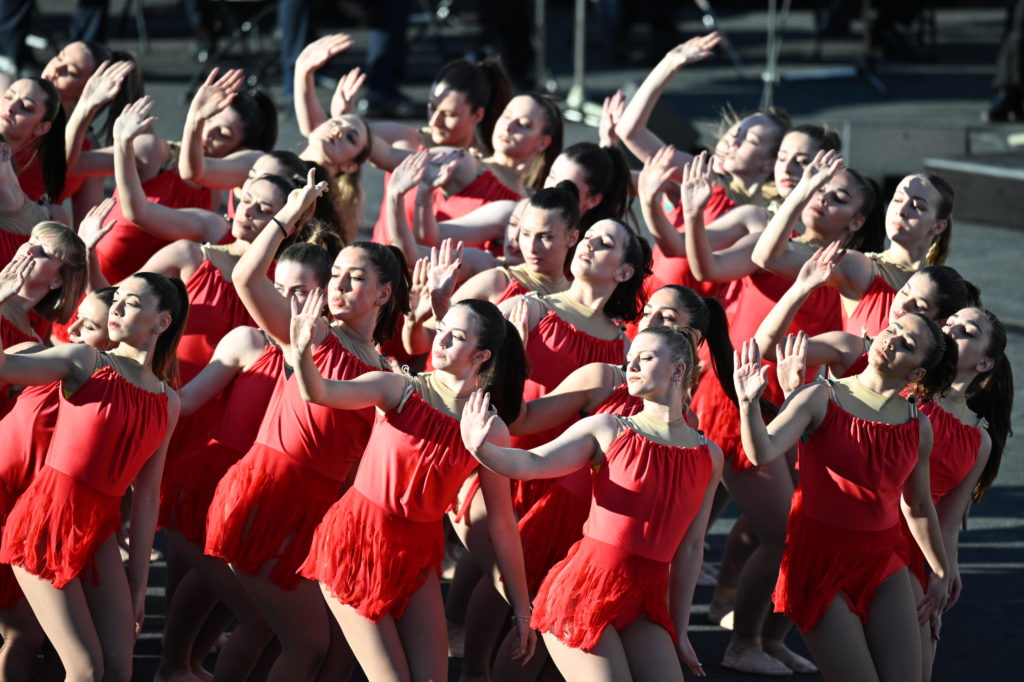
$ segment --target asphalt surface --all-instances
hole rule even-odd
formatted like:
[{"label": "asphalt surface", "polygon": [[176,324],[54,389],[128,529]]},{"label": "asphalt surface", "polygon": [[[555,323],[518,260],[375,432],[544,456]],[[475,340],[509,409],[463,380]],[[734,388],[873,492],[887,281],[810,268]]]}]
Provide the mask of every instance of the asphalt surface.
[{"label": "asphalt surface", "polygon": [[[882,60],[875,70],[887,93],[881,95],[867,79],[859,76],[828,81],[784,81],[775,89],[775,103],[787,108],[798,122],[826,121],[841,131],[877,127],[909,131],[937,123],[956,131],[976,126],[986,105],[1004,13],[999,5],[938,9],[935,46],[912,61]],[[1024,465],[1021,458],[1024,440],[1010,439],[998,481],[982,504],[973,509],[969,530],[961,536],[960,557],[965,593],[945,621],[933,679],[939,682],[964,679],[1019,680],[1024,663],[1022,608],[1024,585]],[[756,9],[724,11],[720,22],[734,42],[746,66],[742,75],[724,58],[693,68],[675,79],[665,95],[664,108],[706,132],[726,103],[739,110],[756,106],[762,93],[760,75],[764,62],[765,13]],[[1020,385],[1024,384],[1024,299],[1020,294],[1024,232],[1011,225],[983,225],[956,221],[950,264],[982,288],[986,304],[1002,318],[1009,332],[1009,354]],[[176,0],[144,2],[151,49],[141,56],[148,92],[156,99],[160,133],[178,139],[186,110],[183,98],[188,80],[199,66],[191,59],[191,42]],[[445,60],[438,46],[456,56],[474,47],[478,26],[475,15],[456,2],[456,22],[444,27],[441,42],[410,29],[410,54],[403,89],[414,101],[422,101],[432,75]],[[628,64],[612,64],[608,47],[596,30],[590,34],[586,86],[595,99],[641,79],[651,64],[651,33],[638,28],[630,33],[624,49]],[[822,64],[840,66],[853,63],[862,53],[858,35],[825,42],[820,59],[814,56],[810,12],[800,11],[791,15],[779,57],[784,72],[794,75]],[[690,636],[712,679],[727,681],[761,679],[724,670],[718,664],[729,634],[704,623],[711,588],[698,588]],[[146,630],[136,652],[135,680],[151,680],[159,651],[164,609],[162,562],[154,566]],[[570,85],[568,12],[552,9],[549,40],[552,74],[563,91]],[[365,29],[345,24],[333,10],[313,22],[320,34],[342,29],[353,34],[356,45],[324,73],[340,73],[364,60],[366,44]],[[899,175],[920,165],[919,157],[893,154],[887,143],[847,150],[887,169],[885,175]],[[74,0],[45,0],[37,32],[59,40]],[[367,224],[371,225],[380,204],[380,173],[371,169],[364,173]],[[255,42],[250,58],[227,62],[255,68],[277,45],[272,29]],[[732,509],[712,528],[710,560],[718,560],[733,513]],[[299,137],[290,118],[282,116],[279,148],[298,149]],[[704,30],[686,2],[679,28],[684,37]],[[594,129],[570,123],[566,143],[597,138]],[[109,40],[114,47],[140,51],[129,17],[127,36]],[[111,34],[124,30],[119,14],[124,3],[112,3]],[[1018,387],[1013,425],[1022,433],[1022,395]],[[278,95],[278,77],[271,69],[263,83]],[[458,661],[452,661],[452,679],[457,679]],[[789,643],[802,650],[798,634]]]}]

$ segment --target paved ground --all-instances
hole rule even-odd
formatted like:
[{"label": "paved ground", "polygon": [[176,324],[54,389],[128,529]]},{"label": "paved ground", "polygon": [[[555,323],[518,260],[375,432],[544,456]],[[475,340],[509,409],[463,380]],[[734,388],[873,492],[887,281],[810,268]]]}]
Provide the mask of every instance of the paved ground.
[{"label": "paved ground", "polygon": [[[774,100],[802,121],[825,121],[845,131],[897,126],[908,133],[928,127],[949,127],[951,136],[976,123],[986,103],[1003,14],[1001,9],[966,2],[970,9],[941,9],[937,15],[937,44],[930,60],[880,63],[878,73],[889,93],[881,96],[862,77],[820,82],[782,82]],[[933,679],[940,681],[967,679],[1017,680],[1024,665],[1021,617],[1024,559],[1024,469],[1022,440],[1011,440],[996,487],[972,514],[970,530],[962,537],[960,558],[965,587],[964,596],[946,621]],[[1019,290],[1019,263],[1024,251],[1024,232],[1008,227],[957,222],[951,263],[982,288],[987,303],[1007,324],[1018,386],[1024,384],[1024,303]],[[738,110],[756,106],[762,90],[758,77],[764,61],[764,11],[735,11],[722,17],[722,25],[736,43],[747,67],[744,79],[724,60],[696,67],[675,79],[665,98],[666,107],[704,127],[728,101]],[[185,111],[181,96],[193,68],[179,4],[174,0],[144,2],[152,41],[150,52],[142,56],[149,93],[156,97],[160,131],[169,137],[179,137]],[[728,638],[725,631],[701,624],[711,589],[700,588],[696,600],[692,639],[714,680],[756,680],[724,670],[716,664]],[[611,65],[599,36],[591,36],[587,86],[597,96],[644,77],[643,64]],[[147,632],[137,651],[136,680],[151,680],[162,622],[162,566],[155,567]],[[792,16],[780,57],[785,71],[799,72],[819,64],[811,54],[810,13],[800,11]],[[432,39],[411,41],[407,93],[421,99],[431,76],[443,61]],[[920,158],[900,152],[897,135],[892,142],[848,149],[848,156],[883,165],[893,175],[918,167]],[[554,74],[563,89],[568,87],[568,40],[566,11],[553,11],[551,38]],[[365,54],[365,31],[340,25],[332,13],[314,24],[324,30],[350,30],[357,45],[339,61],[338,72],[360,62]],[[827,43],[820,63],[842,65],[854,61],[861,51],[855,37]],[[445,44],[455,55],[469,47],[475,26],[473,14],[465,12],[462,27],[446,29]],[[48,30],[62,31],[73,0],[49,0],[38,4],[45,8]],[[366,172],[367,218],[373,219],[380,201],[379,172]],[[649,33],[633,31],[627,55],[638,58],[650,41]],[[712,530],[712,560],[721,553],[728,521],[719,521]],[[295,148],[299,140],[289,120],[283,120],[280,147]],[[569,142],[594,138],[594,130],[571,124],[566,131]],[[688,14],[679,26],[685,36],[701,30],[696,15]],[[1022,392],[1018,389],[1014,424],[1024,433]],[[111,41],[115,46],[138,50],[133,35]],[[270,50],[276,42],[268,36],[261,47]]]}]

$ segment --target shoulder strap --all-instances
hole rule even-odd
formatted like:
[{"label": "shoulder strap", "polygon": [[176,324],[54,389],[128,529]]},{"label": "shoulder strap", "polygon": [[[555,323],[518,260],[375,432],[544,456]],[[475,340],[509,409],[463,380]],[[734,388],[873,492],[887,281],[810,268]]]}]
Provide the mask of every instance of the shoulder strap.
[{"label": "shoulder strap", "polygon": [[827,387],[830,393],[830,399],[834,402],[838,403],[838,398],[835,389],[835,381],[830,378],[822,376],[817,376],[817,383],[823,384]]},{"label": "shoulder strap", "polygon": [[909,408],[910,410],[910,419],[913,420],[918,417],[919,413],[915,396],[912,395],[908,397]]}]

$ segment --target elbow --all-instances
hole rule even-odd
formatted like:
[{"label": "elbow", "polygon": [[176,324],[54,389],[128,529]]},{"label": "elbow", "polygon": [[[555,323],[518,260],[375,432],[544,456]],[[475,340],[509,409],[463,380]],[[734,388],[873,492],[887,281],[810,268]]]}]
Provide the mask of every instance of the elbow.
[{"label": "elbow", "polygon": [[755,247],[751,255],[751,262],[758,267],[764,269],[769,269],[771,263],[770,254],[763,250]]}]

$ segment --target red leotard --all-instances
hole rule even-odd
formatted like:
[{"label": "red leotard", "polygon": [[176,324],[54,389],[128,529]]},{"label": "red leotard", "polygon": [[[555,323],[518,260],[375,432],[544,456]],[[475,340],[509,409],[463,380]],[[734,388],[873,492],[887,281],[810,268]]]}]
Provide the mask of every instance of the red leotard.
[{"label": "red leotard", "polygon": [[[17,326],[8,320],[0,314],[0,338],[4,348],[9,348],[15,345],[28,342],[36,343],[40,343],[40,339],[36,336],[31,336],[26,334]],[[5,413],[8,408],[10,385],[5,384],[0,384],[0,414]]]},{"label": "red leotard", "polygon": [[[19,184],[22,190],[31,201],[38,202],[46,193],[38,149],[32,145],[21,150],[15,154],[13,160],[17,173]],[[48,202],[54,204],[61,204],[76,193],[88,178],[86,176],[66,174],[64,187],[59,198]],[[82,151],[89,151],[93,146],[92,140],[86,138],[82,145]],[[27,166],[21,167],[24,162]]]},{"label": "red leotard", "polygon": [[794,494],[787,530],[786,544],[773,597],[776,612],[784,613],[804,632],[815,626],[839,592],[843,594],[850,609],[866,624],[875,590],[904,565],[901,555],[900,499],[902,488],[918,461],[919,421],[911,404],[912,417],[907,422],[895,425],[858,418],[845,411],[832,396],[825,418],[812,435],[799,445],[800,481]]},{"label": "red leotard", "polygon": [[700,509],[714,470],[707,444],[691,448],[676,447],[653,441],[633,430],[631,418],[626,420],[624,429],[611,444],[595,476],[594,491],[583,538],[575,544],[565,559],[552,568],[537,594],[531,626],[543,632],[551,632],[568,646],[590,650],[597,644],[607,625],[622,629],[642,615],[665,628],[675,639],[676,633],[667,607],[669,567],[685,534]]},{"label": "red leotard", "polygon": [[[115,203],[106,221],[116,220],[112,230],[97,244],[96,253],[103,274],[107,281],[114,283],[119,282],[138,270],[157,251],[171,242],[142,231],[123,216],[119,194],[116,189],[113,195]],[[209,189],[192,186],[182,179],[175,170],[167,170],[142,183],[147,200],[172,208],[210,208],[212,195]]]},{"label": "red leotard", "polygon": [[884,253],[867,253],[874,266],[875,275],[861,299],[857,303],[852,312],[847,313],[846,309],[842,307],[843,319],[843,330],[854,334],[874,337],[882,330],[888,327],[890,307],[898,289],[902,287],[915,272],[885,260]]},{"label": "red leotard", "polygon": [[[976,463],[982,437],[981,428],[965,424],[934,401],[921,406],[920,411],[929,417],[933,433],[933,446],[929,459],[930,480],[932,501],[935,505],[962,482]],[[907,550],[907,565],[923,587],[927,586],[927,566],[924,556],[902,518]]]},{"label": "red leotard", "polygon": [[[60,381],[45,385],[25,387],[8,405],[8,410],[0,421],[0,431],[4,436],[0,450],[0,532],[6,523],[6,519],[18,498],[26,489],[43,464],[56,422],[59,402]],[[8,565],[0,563],[0,610],[8,610],[14,607],[21,596],[21,591]]]},{"label": "red leotard", "polygon": [[[446,196],[440,188],[434,189],[433,200],[434,215],[438,222],[457,219],[488,203],[501,200],[510,200],[517,201],[522,197],[502,183],[490,170],[480,174],[468,185],[457,193]],[[372,241],[380,243],[388,243],[386,217],[386,203],[387,199],[385,191],[378,218],[372,233]],[[415,199],[416,191],[410,191],[404,197],[407,225],[412,226],[414,219]],[[390,174],[386,174],[385,189],[390,179]]]},{"label": "red leotard", "polygon": [[278,346],[268,342],[262,354],[248,367],[235,377],[220,399],[223,408],[208,433],[206,441],[180,458],[177,466],[165,469],[161,487],[161,505],[160,526],[174,528],[189,541],[201,547],[205,545],[207,514],[218,483],[232,465],[244,456],[252,446],[272,395],[279,381],[283,381],[284,363],[283,354]]},{"label": "red leotard", "polygon": [[[238,571],[255,575],[267,561],[276,561],[269,578],[285,591],[298,585],[297,568],[307,554],[316,525],[345,488],[351,470],[363,453],[373,422],[373,409],[335,410],[302,400],[295,376],[278,382],[251,450],[228,470],[217,486],[207,519],[205,552],[234,565]],[[313,352],[313,362],[326,379],[348,380],[375,369],[359,360],[332,332]]]},{"label": "red leotard", "polygon": [[0,550],[0,562],[17,565],[60,588],[76,577],[87,564],[98,547],[117,530],[121,520],[120,503],[128,487],[167,434],[167,393],[151,393],[123,379],[110,365],[103,365],[71,396],[60,395],[60,407],[45,465],[19,498],[8,517]]},{"label": "red leotard", "polygon": [[388,614],[401,619],[410,598],[433,571],[440,572],[444,536],[442,518],[454,503],[462,484],[478,464],[463,445],[457,420],[427,403],[411,382],[403,405],[387,414],[378,412],[368,448],[369,455],[358,469],[352,488],[328,511],[317,530],[308,557],[300,570],[302,575],[326,585],[337,600],[354,608],[362,615],[375,623]]},{"label": "red leotard", "polygon": [[12,260],[18,248],[23,244],[28,241],[31,235],[15,233],[0,229],[0,263],[7,264]]}]

